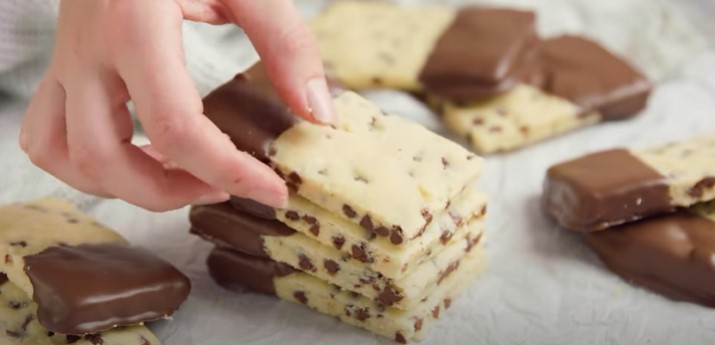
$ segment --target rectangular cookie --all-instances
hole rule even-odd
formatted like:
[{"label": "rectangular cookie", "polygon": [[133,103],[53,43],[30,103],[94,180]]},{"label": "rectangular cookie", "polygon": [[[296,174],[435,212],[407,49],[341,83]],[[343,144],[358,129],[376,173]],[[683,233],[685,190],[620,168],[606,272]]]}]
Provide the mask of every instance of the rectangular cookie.
[{"label": "rectangular cookie", "polygon": [[385,305],[401,309],[410,309],[434,289],[443,274],[449,271],[463,256],[465,247],[475,242],[481,237],[483,230],[483,221],[479,218],[467,221],[448,243],[439,248],[425,260],[415,266],[411,272],[398,280],[389,278],[368,266],[343,254],[333,247],[324,245],[301,233],[294,232],[278,222],[260,219],[232,209],[226,204],[193,207],[191,211],[192,232],[221,247],[251,255],[263,257],[287,264],[296,269],[302,270],[324,281],[364,295]]},{"label": "rectangular cookie", "polygon": [[36,312],[37,304],[19,288],[9,281],[4,274],[0,274],[0,344],[31,345],[64,345],[68,344],[81,345],[157,345],[161,343],[150,330],[144,326],[134,326],[81,336],[60,334],[49,331],[41,326],[37,320]]},{"label": "rectangular cookie", "polygon": [[712,158],[715,151],[715,135],[711,134],[684,141],[646,149],[615,149],[591,154],[553,166],[547,172],[542,199],[546,211],[564,228],[583,231],[594,231],[661,213],[673,211],[677,207],[686,207],[715,198],[715,164]]},{"label": "rectangular cookie", "polygon": [[302,121],[282,133],[272,144],[270,150],[270,161],[298,194],[318,205],[390,240],[394,245],[407,245],[422,235],[432,220],[444,213],[454,199],[476,180],[482,168],[482,159],[454,143],[429,131],[421,126],[392,115],[384,115],[376,106],[352,92],[346,92],[334,99],[340,118],[336,127],[320,126]]},{"label": "rectangular cookie", "polygon": [[187,277],[170,264],[145,250],[129,246],[120,235],[83,214],[66,201],[55,199],[44,199],[0,207],[0,271],[37,304],[37,319],[44,328],[57,333],[77,335],[93,334],[120,326],[130,326],[167,317],[174,313],[187,297],[190,289],[190,283]]},{"label": "rectangular cookie", "polygon": [[529,77],[515,88],[498,96],[478,102],[458,102],[433,97],[431,101],[441,114],[447,126],[460,136],[465,137],[479,153],[509,151],[581,127],[604,121],[619,120],[634,116],[645,107],[651,86],[646,77],[630,65],[595,42],[582,37],[562,36],[542,41],[538,57],[529,63],[534,66],[527,66]]},{"label": "rectangular cookie", "polygon": [[239,291],[245,288],[259,292],[274,295],[291,302],[303,304],[322,313],[337,317],[342,321],[365,329],[373,333],[390,338],[402,343],[421,339],[434,321],[473,280],[484,269],[485,259],[481,248],[474,246],[453,271],[441,281],[437,289],[416,307],[407,311],[383,306],[358,294],[348,292],[280,263],[223,249],[215,249],[208,258],[209,271],[213,278],[222,286]]},{"label": "rectangular cookie", "polygon": [[715,266],[713,259],[715,252],[715,202],[708,202],[675,213],[662,215],[590,234],[586,237],[588,244],[598,255],[607,267],[626,280],[647,288],[676,300],[688,301],[715,308]]}]

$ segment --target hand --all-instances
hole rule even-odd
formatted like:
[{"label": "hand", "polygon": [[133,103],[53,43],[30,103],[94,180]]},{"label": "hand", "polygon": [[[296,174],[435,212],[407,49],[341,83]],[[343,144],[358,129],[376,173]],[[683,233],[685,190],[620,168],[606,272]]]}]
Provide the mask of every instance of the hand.
[{"label": "hand", "polygon": [[[280,208],[287,200],[287,190],[283,181],[269,168],[246,153],[237,150],[226,136],[202,114],[202,101],[184,65],[182,46],[182,19],[188,19],[217,24],[230,22],[240,24],[253,42],[279,94],[297,115],[316,122],[332,122],[335,117],[317,48],[312,36],[288,0],[65,0],[61,3],[56,45],[52,62],[26,112],[20,136],[20,144],[34,164],[81,191],[105,197],[117,197],[144,208],[157,211],[173,209],[187,205],[219,202],[227,199],[230,193]],[[133,127],[125,102],[134,101],[139,119],[152,144],[147,147],[136,147],[131,142]],[[169,161],[177,168],[168,169],[161,161]]]}]

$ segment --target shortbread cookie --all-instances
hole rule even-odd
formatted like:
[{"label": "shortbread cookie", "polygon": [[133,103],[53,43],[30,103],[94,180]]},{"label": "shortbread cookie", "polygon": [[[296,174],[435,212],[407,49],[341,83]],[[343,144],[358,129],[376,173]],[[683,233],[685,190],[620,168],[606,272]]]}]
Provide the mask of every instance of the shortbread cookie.
[{"label": "shortbread cookie", "polygon": [[420,90],[418,76],[440,36],[451,23],[455,15],[455,11],[446,7],[438,6],[422,6],[402,7],[387,3],[374,1],[339,1],[332,4],[317,18],[312,23],[313,31],[318,41],[321,54],[330,75],[352,89],[361,89],[373,87],[385,87],[409,90]]},{"label": "shortbread cookie", "polygon": [[484,101],[466,104],[450,101],[432,100],[442,114],[445,122],[452,130],[472,143],[478,152],[487,153],[512,150],[575,129],[603,121],[624,119],[635,115],[645,107],[651,86],[646,77],[622,59],[609,52],[595,42],[576,36],[563,36],[543,41],[540,53],[539,72],[530,71],[538,76],[529,80],[535,85],[523,84],[506,93]]},{"label": "shortbread cookie", "polygon": [[449,239],[445,239],[445,244],[438,247],[401,279],[392,279],[357,260],[343,254],[332,246],[326,246],[304,234],[292,231],[279,222],[261,219],[235,210],[225,204],[194,207],[191,212],[192,232],[222,247],[250,255],[266,257],[304,271],[320,279],[379,301],[382,304],[402,309],[410,309],[434,289],[441,272],[448,270],[463,256],[463,241],[476,241],[483,233],[483,221],[479,218],[468,221]]},{"label": "shortbread cookie", "polygon": [[438,283],[437,289],[414,308],[408,311],[387,307],[354,293],[348,292],[280,263],[223,249],[214,249],[208,260],[209,270],[212,276],[218,283],[227,288],[241,290],[245,288],[258,292],[275,295],[284,300],[304,304],[322,313],[336,317],[345,322],[403,343],[421,339],[434,321],[473,280],[484,269],[485,261],[483,253],[477,245],[465,243],[465,249],[468,253],[454,269],[446,273]]},{"label": "shortbread cookie", "polygon": [[607,267],[625,279],[674,299],[688,301],[715,308],[715,263],[712,259],[715,255],[715,203],[710,202],[686,211],[680,211],[673,214],[663,215],[616,227],[587,235],[589,246],[597,253]]},{"label": "shortbread cookie", "polygon": [[[335,127],[299,122],[286,130],[271,125],[291,116],[281,111],[266,111],[267,107],[254,108],[250,105],[230,107],[226,105],[241,97],[242,89],[250,85],[250,79],[236,77],[204,98],[205,115],[232,137],[238,148],[268,160],[282,175],[291,189],[312,202],[357,224],[361,224],[367,231],[386,237],[395,245],[405,245],[421,235],[434,217],[441,215],[454,199],[479,176],[483,160],[454,143],[429,131],[424,127],[392,115],[385,115],[374,105],[352,92],[345,92],[334,99],[340,121]],[[247,143],[234,139],[243,133],[262,131]],[[254,152],[260,148],[264,148],[259,156]]]},{"label": "shortbread cookie", "polygon": [[10,282],[4,274],[0,274],[0,344],[31,345],[64,345],[68,344],[81,345],[157,345],[161,343],[150,330],[143,326],[135,326],[79,336],[61,334],[49,331],[41,326],[37,321],[36,312],[37,304],[20,289]]},{"label": "shortbread cookie", "polygon": [[261,218],[270,220],[277,219],[299,232],[317,240],[327,246],[332,247],[359,261],[388,278],[398,280],[411,272],[415,265],[429,259],[451,240],[465,222],[474,218],[484,218],[487,207],[487,198],[485,194],[476,192],[470,187],[449,205],[448,211],[433,220],[422,235],[409,246],[396,246],[387,238],[381,236],[328,211],[296,195],[291,195],[287,208],[277,211],[249,200],[233,197],[232,204],[237,210]]},{"label": "shortbread cookie", "polygon": [[352,92],[345,92],[334,100],[341,119],[336,128],[301,122],[281,134],[272,144],[270,160],[299,194],[312,202],[361,226],[379,236],[387,237],[394,245],[405,245],[421,236],[434,218],[440,216],[455,198],[479,176],[483,160],[460,146],[429,131],[423,127],[392,115],[383,115],[376,106]]},{"label": "shortbread cookie", "polygon": [[677,207],[687,207],[699,202],[715,199],[715,163],[712,158],[715,153],[715,135],[707,135],[690,140],[648,149],[616,149],[592,154],[553,166],[548,171],[544,187],[543,202],[546,210],[563,227],[575,230],[588,231],[600,230],[615,225],[640,219],[655,214],[673,211]]},{"label": "shortbread cookie", "polygon": [[54,332],[77,335],[90,334],[120,326],[126,326],[166,317],[172,314],[187,297],[190,289],[190,281],[173,266],[145,250],[128,246],[123,238],[111,230],[100,225],[64,201],[48,199],[28,203],[11,205],[0,208],[0,257],[4,257],[0,270],[38,304],[37,319],[44,327]]}]

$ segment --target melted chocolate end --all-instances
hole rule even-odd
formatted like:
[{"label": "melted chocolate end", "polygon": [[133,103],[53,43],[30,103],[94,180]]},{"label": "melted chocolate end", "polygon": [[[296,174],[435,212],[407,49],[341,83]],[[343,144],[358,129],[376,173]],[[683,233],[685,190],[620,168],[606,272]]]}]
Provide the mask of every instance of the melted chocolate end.
[{"label": "melted chocolate end", "polygon": [[661,216],[591,234],[587,238],[588,244],[598,255],[607,267],[625,279],[674,299],[694,302],[711,307],[715,307],[715,266],[715,223],[705,218],[683,212]]},{"label": "melted chocolate end", "polygon": [[77,246],[56,246],[48,248],[39,253],[25,257],[25,270],[32,284],[34,291],[33,298],[38,305],[37,313],[39,322],[50,331],[67,334],[87,334],[109,329],[117,326],[132,325],[169,316],[174,313],[188,296],[190,289],[190,280],[170,264],[145,250],[116,244],[88,244]]},{"label": "melted chocolate end", "polygon": [[221,247],[231,248],[250,255],[267,257],[263,244],[262,236],[290,236],[296,232],[277,220],[271,220],[255,217],[250,214],[236,211],[228,202],[219,204],[198,206],[192,207],[189,215],[191,226],[190,232],[199,236]]},{"label": "melted chocolate end", "polygon": [[592,154],[553,166],[547,172],[542,200],[546,211],[555,218],[559,225],[572,230],[589,231],[601,230],[610,226],[639,219],[651,215],[673,210],[665,177],[623,149],[616,149]]},{"label": "melted chocolate end", "polygon": [[210,254],[207,260],[209,272],[212,278],[220,285],[228,289],[241,291],[246,288],[253,291],[271,295],[275,295],[275,286],[273,280],[276,277],[282,277],[293,273],[296,270],[286,264],[280,263],[272,260],[244,254],[225,249],[215,248]]}]

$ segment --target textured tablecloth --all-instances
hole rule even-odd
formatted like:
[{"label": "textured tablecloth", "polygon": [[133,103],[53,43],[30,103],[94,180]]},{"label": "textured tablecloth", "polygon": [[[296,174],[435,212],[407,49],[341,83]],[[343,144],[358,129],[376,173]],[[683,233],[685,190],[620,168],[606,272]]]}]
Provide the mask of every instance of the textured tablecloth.
[{"label": "textured tablecloth", "polygon": [[[490,214],[486,244],[490,263],[488,271],[448,311],[424,343],[436,344],[715,344],[715,311],[686,303],[677,303],[628,284],[607,271],[584,245],[579,236],[556,228],[541,212],[538,200],[545,170],[551,164],[596,150],[626,145],[645,146],[715,131],[715,51],[706,47],[707,42],[680,26],[675,13],[666,9],[661,1],[643,0],[515,1],[507,2],[518,5],[530,4],[539,8],[542,33],[550,34],[565,31],[585,32],[637,61],[660,81],[646,111],[635,120],[601,125],[571,133],[511,154],[488,156],[481,187],[491,195]],[[204,261],[210,246],[188,235],[187,209],[159,214],[146,212],[116,200],[101,200],[78,194],[32,166],[16,146],[18,128],[25,104],[0,97],[0,202],[5,203],[52,195],[66,196],[104,223],[118,230],[134,243],[148,248],[174,263],[192,279],[193,290],[190,298],[172,320],[151,325],[166,345],[279,344],[389,344],[392,343],[297,305],[260,295],[231,293],[216,286],[207,276]],[[376,91],[367,95],[386,109],[420,122],[439,133],[449,135],[428,111],[409,97],[398,92]],[[698,27],[701,33],[715,33],[715,28],[708,19],[715,16],[715,3],[710,0],[679,2],[684,13],[691,9],[689,21]],[[306,13],[313,11],[320,1],[299,1]],[[463,1],[440,1],[451,4]]]}]

